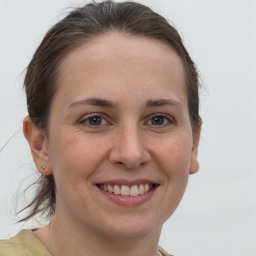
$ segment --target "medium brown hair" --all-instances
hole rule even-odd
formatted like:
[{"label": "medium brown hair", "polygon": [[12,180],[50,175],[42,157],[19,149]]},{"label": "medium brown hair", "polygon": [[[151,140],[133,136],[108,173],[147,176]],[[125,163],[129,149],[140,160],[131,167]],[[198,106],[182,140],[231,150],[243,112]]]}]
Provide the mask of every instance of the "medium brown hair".
[{"label": "medium brown hair", "polygon": [[[50,108],[53,97],[57,89],[56,82],[58,78],[58,68],[62,59],[74,48],[95,37],[114,31],[125,34],[153,38],[164,42],[175,50],[183,62],[186,78],[186,85],[189,113],[193,133],[195,134],[200,127],[201,121],[199,114],[199,97],[198,93],[199,87],[197,70],[193,62],[185,48],[179,35],[175,28],[169,24],[167,20],[147,7],[141,4],[133,2],[123,2],[119,3],[108,0],[100,3],[93,2],[74,10],[50,29],[45,36],[40,44],[27,68],[24,84],[27,97],[27,105],[29,116],[33,123],[38,129],[42,129],[47,133],[47,125]],[[53,175],[41,175],[37,182],[38,186],[34,199],[22,210],[30,209],[29,214],[20,221],[27,220],[39,213],[41,214],[45,213],[51,217],[55,211],[55,205],[56,189]]]}]

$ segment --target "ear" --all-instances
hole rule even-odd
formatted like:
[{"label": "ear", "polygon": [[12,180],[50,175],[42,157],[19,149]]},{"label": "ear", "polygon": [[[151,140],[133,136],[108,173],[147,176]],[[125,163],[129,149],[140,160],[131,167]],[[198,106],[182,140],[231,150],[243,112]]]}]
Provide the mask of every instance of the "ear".
[{"label": "ear", "polygon": [[48,152],[48,141],[44,131],[43,130],[39,130],[32,122],[29,116],[28,116],[24,118],[23,123],[23,133],[30,147],[32,156],[37,169],[39,172],[45,175],[49,175],[52,174],[52,169],[50,163]]},{"label": "ear", "polygon": [[191,159],[190,163],[189,174],[193,174],[197,172],[199,169],[199,163],[197,159],[199,143],[201,132],[201,123],[200,125],[197,132],[193,137],[193,143]]}]

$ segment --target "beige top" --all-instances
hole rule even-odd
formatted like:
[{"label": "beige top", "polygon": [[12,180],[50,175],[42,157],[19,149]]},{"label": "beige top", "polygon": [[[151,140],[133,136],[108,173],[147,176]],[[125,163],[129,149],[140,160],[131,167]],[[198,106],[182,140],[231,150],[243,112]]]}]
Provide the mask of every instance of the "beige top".
[{"label": "beige top", "polygon": [[[0,240],[0,256],[52,256],[41,242],[34,234],[31,230],[21,230],[17,235],[9,239],[5,240]],[[166,252],[160,247],[159,246],[159,250],[163,256],[172,256]]]}]

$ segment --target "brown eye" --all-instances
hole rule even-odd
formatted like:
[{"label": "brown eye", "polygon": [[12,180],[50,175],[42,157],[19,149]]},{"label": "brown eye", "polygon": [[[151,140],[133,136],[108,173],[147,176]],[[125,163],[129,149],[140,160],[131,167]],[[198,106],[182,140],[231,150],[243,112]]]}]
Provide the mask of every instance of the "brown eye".
[{"label": "brown eye", "polygon": [[173,124],[173,122],[171,118],[167,117],[164,115],[156,115],[152,117],[151,117],[149,121],[148,122],[149,125],[156,126],[163,126]]},{"label": "brown eye", "polygon": [[91,125],[97,126],[102,124],[102,117],[98,116],[95,116],[88,118],[88,123]]},{"label": "brown eye", "polygon": [[88,127],[94,127],[107,125],[109,124],[106,119],[101,116],[95,115],[94,116],[90,116],[86,118],[85,118],[81,121],[81,125],[82,124]]},{"label": "brown eye", "polygon": [[154,125],[163,125],[165,120],[165,117],[161,116],[155,116],[151,118],[151,123]]}]

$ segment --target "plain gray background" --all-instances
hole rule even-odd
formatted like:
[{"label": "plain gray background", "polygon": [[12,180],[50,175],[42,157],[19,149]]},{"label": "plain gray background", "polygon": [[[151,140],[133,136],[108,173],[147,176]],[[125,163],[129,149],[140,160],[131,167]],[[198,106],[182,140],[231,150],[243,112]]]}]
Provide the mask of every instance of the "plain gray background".
[{"label": "plain gray background", "polygon": [[[200,168],[198,173],[190,177],[188,188],[181,204],[165,226],[159,243],[168,251],[177,256],[228,256],[249,256],[256,255],[256,130],[256,0],[140,0],[140,2],[148,5],[174,23],[181,35],[187,48],[199,69],[205,89],[201,93],[201,113],[203,120],[203,128],[199,154]],[[15,194],[19,186],[25,187],[34,178],[24,179],[35,172],[28,147],[22,134],[22,119],[27,113],[24,93],[22,89],[24,70],[46,31],[63,16],[67,10],[63,8],[78,6],[85,1],[57,0],[36,1],[32,0],[0,0],[0,116],[1,120],[0,131],[0,149],[13,134],[14,136],[0,153],[0,238],[6,238],[15,234],[18,230],[35,224],[28,223],[22,226],[15,223],[14,206]]]}]

